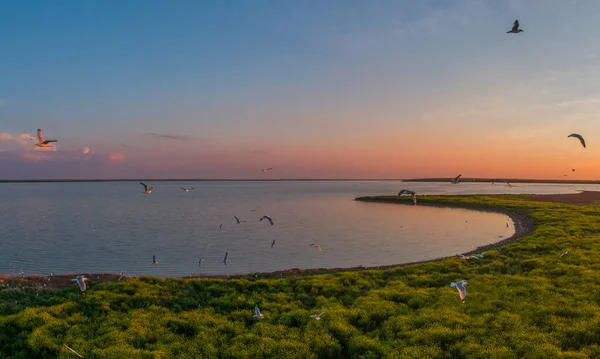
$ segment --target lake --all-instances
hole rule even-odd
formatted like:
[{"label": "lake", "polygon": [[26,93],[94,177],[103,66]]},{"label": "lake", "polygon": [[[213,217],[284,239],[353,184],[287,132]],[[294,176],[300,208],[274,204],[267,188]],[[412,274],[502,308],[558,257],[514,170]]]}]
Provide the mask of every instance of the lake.
[{"label": "lake", "polygon": [[[427,194],[571,193],[580,190],[595,190],[596,185],[516,184],[512,187],[479,183],[425,183],[393,181],[314,181],[258,182],[219,181],[186,183],[163,182],[147,183],[156,187],[151,195],[143,194],[142,186],[135,182],[89,183],[20,183],[0,184],[0,273],[43,274],[119,272],[123,269],[131,275],[180,276],[254,273],[295,268],[324,268],[390,265],[431,259],[463,253],[510,236],[515,232],[511,221],[506,215],[458,209],[355,202],[355,196],[394,194],[404,188]],[[275,225],[258,219],[264,215],[271,215]],[[222,262],[225,252],[229,254],[227,266]],[[179,186],[195,188],[187,194]],[[234,215],[247,222],[237,225]],[[314,243],[322,247],[322,252],[309,245]],[[150,265],[155,254],[159,265]],[[203,256],[202,268],[198,263]]]}]

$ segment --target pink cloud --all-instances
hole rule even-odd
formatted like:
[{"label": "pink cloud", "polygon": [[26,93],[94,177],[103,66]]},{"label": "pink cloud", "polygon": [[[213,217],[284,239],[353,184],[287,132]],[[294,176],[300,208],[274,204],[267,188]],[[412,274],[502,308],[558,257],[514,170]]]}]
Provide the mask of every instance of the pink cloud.
[{"label": "pink cloud", "polygon": [[32,145],[36,142],[36,138],[33,136],[29,134],[12,134],[4,132],[0,132],[0,141],[13,142],[23,146],[28,145]]},{"label": "pink cloud", "polygon": [[44,160],[48,160],[52,159],[52,156],[43,154],[38,154],[30,152],[24,152],[22,155],[23,158],[29,160],[37,161]]},{"label": "pink cloud", "polygon": [[81,148],[80,152],[85,155],[90,154],[94,154],[89,147],[85,146],[86,147]]},{"label": "pink cloud", "polygon": [[110,153],[108,159],[114,161],[119,161],[124,159],[126,157],[122,154],[117,152],[112,152],[114,153]]}]

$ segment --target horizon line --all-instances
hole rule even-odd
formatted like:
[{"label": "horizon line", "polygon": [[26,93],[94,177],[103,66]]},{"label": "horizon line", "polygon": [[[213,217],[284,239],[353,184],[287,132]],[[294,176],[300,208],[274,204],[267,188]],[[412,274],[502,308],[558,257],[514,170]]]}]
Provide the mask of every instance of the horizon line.
[{"label": "horizon line", "polygon": [[[225,178],[219,179],[171,178],[147,178],[141,177],[136,179],[129,178],[127,179],[0,179],[0,183],[57,183],[90,182],[135,182],[139,181],[156,182],[221,182],[225,181],[244,182],[275,182],[298,181],[392,181],[415,182],[449,182],[451,178],[440,177],[432,178],[410,178],[406,179],[394,178],[385,178],[381,179],[371,178],[341,178],[337,179],[325,178],[311,178],[307,179],[295,178],[259,179],[229,179]],[[517,183],[559,183],[566,184],[570,183],[577,184],[592,184],[600,183],[600,180],[575,180],[553,179],[525,179],[515,178],[501,180]],[[492,182],[501,179],[496,177],[492,178],[470,178],[466,177],[461,179],[460,183],[469,182],[477,183],[484,182]]]}]

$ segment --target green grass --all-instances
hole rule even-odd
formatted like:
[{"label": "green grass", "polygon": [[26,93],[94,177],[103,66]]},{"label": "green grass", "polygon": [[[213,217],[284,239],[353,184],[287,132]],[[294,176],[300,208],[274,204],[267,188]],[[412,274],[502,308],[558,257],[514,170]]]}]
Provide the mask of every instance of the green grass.
[{"label": "green grass", "polygon": [[[92,285],[83,296],[76,287],[58,292],[19,287],[0,287],[0,358],[77,358],[63,347],[64,342],[87,358],[438,358],[600,358],[600,206],[530,202],[518,196],[423,196],[418,199],[421,204],[509,210],[529,216],[537,225],[533,232],[508,246],[489,251],[481,261],[465,261],[455,258],[382,270],[365,270],[285,277],[216,279],[162,279],[145,277],[124,282]],[[450,282],[467,279],[469,284],[466,304],[462,304]],[[378,197],[365,199],[407,203],[411,198]],[[252,317],[255,303],[260,306],[265,318],[261,320]],[[308,316],[321,311],[326,312],[319,322]],[[568,247],[571,251],[562,260],[557,257]]]}]

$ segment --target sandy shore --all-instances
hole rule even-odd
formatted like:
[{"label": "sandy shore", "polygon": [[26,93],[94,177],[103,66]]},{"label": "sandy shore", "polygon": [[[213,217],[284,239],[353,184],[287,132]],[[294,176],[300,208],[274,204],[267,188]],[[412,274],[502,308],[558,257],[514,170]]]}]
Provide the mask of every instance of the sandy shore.
[{"label": "sandy shore", "polygon": [[[44,290],[58,290],[77,286],[72,280],[79,274],[84,274],[88,279],[89,288],[98,283],[126,281],[128,277],[120,278],[118,274],[71,273],[51,276],[33,275],[24,277],[6,274],[0,276],[0,286],[17,287],[32,287]],[[385,269],[401,267],[410,265],[440,261],[450,257],[446,256],[428,260],[392,265],[372,267],[328,268],[302,269],[295,268],[286,270],[235,275],[212,275],[181,277],[175,278],[214,279],[246,278],[250,279],[301,276],[348,271],[360,271],[370,269]],[[512,211],[499,209],[477,208],[459,206],[431,204],[422,203],[423,206],[453,207],[505,214],[511,218],[514,224],[515,232],[512,236],[497,242],[482,246],[463,254],[468,255],[504,246],[515,241],[531,232],[535,229],[535,224],[532,219],[522,214]],[[580,194],[530,196],[529,200],[542,201],[551,201],[555,198],[562,199],[565,195],[573,203],[587,203],[600,199],[600,192],[584,192]],[[402,203],[388,201],[377,199],[370,202],[385,202],[398,204]],[[588,202],[580,202],[583,194]]]},{"label": "sandy shore", "polygon": [[564,203],[581,204],[587,204],[596,202],[600,202],[600,191],[583,191],[579,193],[569,194],[536,195],[528,195],[524,198],[531,201],[552,202]]}]

